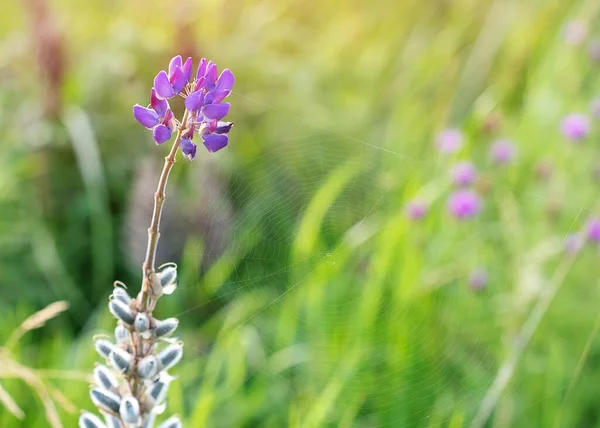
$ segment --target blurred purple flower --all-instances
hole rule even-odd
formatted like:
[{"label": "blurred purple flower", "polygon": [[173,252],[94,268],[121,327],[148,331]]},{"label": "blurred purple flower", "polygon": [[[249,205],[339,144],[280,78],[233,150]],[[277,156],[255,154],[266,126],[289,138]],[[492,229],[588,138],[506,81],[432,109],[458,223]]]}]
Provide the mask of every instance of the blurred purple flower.
[{"label": "blurred purple flower", "polygon": [[473,183],[477,177],[477,171],[474,165],[471,162],[466,161],[455,164],[451,171],[451,178],[454,184],[455,185],[460,187],[467,186]]},{"label": "blurred purple flower", "polygon": [[173,114],[169,107],[168,101],[158,98],[154,87],[151,92],[151,98],[149,107],[144,107],[138,104],[133,106],[133,112],[135,119],[145,127],[153,131],[153,138],[158,145],[170,139],[172,131]]},{"label": "blurred purple flower", "polygon": [[420,220],[425,217],[428,211],[428,205],[423,201],[417,200],[413,200],[408,203],[406,207],[406,213],[409,218],[414,221]]},{"label": "blurred purple flower", "polygon": [[463,141],[463,135],[459,130],[455,129],[447,129],[442,131],[437,135],[436,140],[436,146],[439,152],[444,154],[448,154],[453,153],[457,151],[462,147]]},{"label": "blurred purple flower", "polygon": [[482,290],[487,285],[488,281],[488,275],[486,269],[480,268],[475,270],[470,274],[469,279],[469,283],[470,287],[474,290]]},{"label": "blurred purple flower", "polygon": [[447,206],[450,213],[457,219],[467,219],[473,217],[478,214],[482,206],[482,200],[478,194],[471,190],[459,190],[452,193],[449,198]]},{"label": "blurred purple flower", "polygon": [[587,239],[591,241],[596,243],[600,242],[600,217],[593,217],[588,220],[586,227],[586,231]]},{"label": "blurred purple flower", "polygon": [[560,126],[562,133],[566,138],[574,142],[580,141],[586,137],[589,133],[590,129],[590,125],[589,120],[587,115],[578,113],[574,113],[566,116],[562,121]]},{"label": "blurred purple flower", "polygon": [[581,238],[578,234],[570,234],[565,237],[563,242],[564,250],[569,254],[575,254],[580,251],[583,245],[583,242]]},{"label": "blurred purple flower", "polygon": [[493,142],[489,149],[489,153],[491,158],[494,163],[499,165],[506,164],[510,163],[515,157],[517,152],[516,147],[513,142],[506,139],[500,139]]},{"label": "blurred purple flower", "polygon": [[563,28],[563,37],[566,42],[571,45],[578,45],[582,43],[585,39],[587,35],[587,29],[585,24],[580,20],[575,20],[567,22]]}]

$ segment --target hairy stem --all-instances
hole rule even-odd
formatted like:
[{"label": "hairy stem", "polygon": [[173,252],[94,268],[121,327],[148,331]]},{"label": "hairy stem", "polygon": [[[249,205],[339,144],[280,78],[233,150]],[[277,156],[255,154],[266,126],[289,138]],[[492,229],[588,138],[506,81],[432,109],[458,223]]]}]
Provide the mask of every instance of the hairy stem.
[{"label": "hairy stem", "polygon": [[176,161],[176,157],[178,146],[184,132],[188,116],[188,111],[186,110],[177,133],[174,143],[169,153],[166,157],[159,180],[157,190],[154,195],[154,208],[151,223],[148,229],[148,242],[146,256],[143,265],[143,279],[139,305],[141,310],[145,310],[148,304],[148,296],[152,297],[153,291],[151,286],[152,282],[152,276],[155,271],[155,265],[157,245],[160,236],[159,227],[164,202],[166,198],[166,187],[171,169]]}]

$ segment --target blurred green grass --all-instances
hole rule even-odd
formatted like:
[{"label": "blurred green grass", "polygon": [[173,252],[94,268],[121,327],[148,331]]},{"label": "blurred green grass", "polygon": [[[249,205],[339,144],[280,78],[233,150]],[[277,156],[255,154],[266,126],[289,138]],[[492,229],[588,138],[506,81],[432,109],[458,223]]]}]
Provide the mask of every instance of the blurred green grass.
[{"label": "blurred green grass", "polygon": [[[35,53],[48,47],[37,36],[33,10],[42,2],[8,2],[0,19],[0,165],[0,344],[28,314],[57,299],[70,301],[70,311],[22,341],[15,353],[18,360],[38,369],[90,371],[94,364],[92,334],[110,331],[113,324],[104,306],[114,278],[137,290],[141,260],[133,249],[145,245],[145,234],[135,233],[135,223],[146,224],[143,193],[152,192],[165,148],[156,146],[131,116],[131,104],[146,102],[153,76],[176,53],[207,57],[236,73],[230,148],[213,157],[204,152],[192,163],[178,162],[170,183],[163,256],[177,257],[182,277],[180,291],[161,301],[156,316],[178,314],[187,351],[167,407],[186,416],[187,426],[234,427],[354,427],[468,427],[520,329],[561,260],[560,242],[568,232],[580,229],[597,199],[598,125],[586,143],[571,147],[558,133],[558,122],[569,111],[588,111],[590,101],[600,93],[599,68],[587,55],[586,46],[567,46],[560,34],[568,19],[583,18],[594,35],[599,13],[596,1],[339,1],[242,1],[122,2],[57,0],[49,3],[49,16],[63,38],[65,58],[61,88],[63,108],[44,115],[49,71]],[[598,313],[597,251],[590,247],[577,258],[500,399],[489,426],[554,426],[560,413],[563,426],[600,427],[598,386],[600,347],[593,340],[580,377],[573,377]],[[481,168],[480,190],[485,193],[484,213],[469,223],[454,222],[445,211],[449,168],[455,159],[472,159]],[[47,427],[41,405],[19,380],[1,381],[27,414],[21,422],[0,406],[0,427]],[[450,125],[463,128],[469,144],[451,160],[441,159],[432,146],[436,132]],[[497,136],[512,138],[519,147],[517,164],[494,170],[487,157],[488,143]],[[54,384],[78,407],[91,408],[85,382],[54,380]],[[403,205],[417,195],[433,201],[427,220],[414,224],[404,216]],[[486,267],[491,280],[485,292],[475,294],[467,285],[468,274],[477,267]],[[549,181],[536,180],[535,167],[541,159],[551,160],[555,171]],[[490,136],[484,125],[499,116],[501,128]],[[62,412],[64,426],[74,426],[78,414]],[[572,381],[576,387],[566,402],[564,396]]]}]

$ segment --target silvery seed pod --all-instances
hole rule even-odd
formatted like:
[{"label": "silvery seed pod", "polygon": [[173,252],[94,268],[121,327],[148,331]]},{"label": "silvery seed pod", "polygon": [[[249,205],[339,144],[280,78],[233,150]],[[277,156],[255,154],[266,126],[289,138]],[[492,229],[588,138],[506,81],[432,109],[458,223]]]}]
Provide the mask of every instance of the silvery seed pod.
[{"label": "silvery seed pod", "polygon": [[131,341],[131,336],[129,330],[125,327],[120,324],[116,326],[115,331],[115,338],[117,343],[130,343]]},{"label": "silvery seed pod", "polygon": [[122,399],[119,411],[122,421],[128,424],[132,424],[137,423],[140,417],[140,407],[138,402],[136,398],[132,396],[129,396]]},{"label": "silvery seed pod", "polygon": [[96,384],[101,387],[115,392],[118,388],[119,384],[116,378],[109,368],[103,365],[98,365],[94,370],[94,379]]},{"label": "silvery seed pod", "polygon": [[153,428],[155,423],[156,418],[156,414],[152,412],[151,412],[147,414],[143,424],[143,428]]},{"label": "silvery seed pod", "polygon": [[87,412],[83,412],[80,416],[78,424],[79,428],[106,428],[106,425],[95,415]]},{"label": "silvery seed pod", "polygon": [[119,371],[124,373],[128,371],[131,365],[132,359],[132,355],[127,352],[115,346],[109,356],[109,359],[114,368]]},{"label": "silvery seed pod", "polygon": [[119,396],[115,393],[105,389],[99,388],[95,388],[90,391],[90,396],[93,402],[99,409],[113,412],[118,413],[120,408],[121,400]]},{"label": "silvery seed pod", "polygon": [[106,424],[108,428],[123,428],[123,425],[120,420],[116,416],[109,414],[105,414],[105,418]]},{"label": "silvery seed pod", "polygon": [[161,365],[161,369],[165,370],[177,364],[181,359],[183,355],[183,346],[180,344],[174,344],[167,347],[163,350],[157,355],[159,361]]},{"label": "silvery seed pod", "polygon": [[135,328],[137,332],[142,333],[146,332],[149,328],[150,326],[150,322],[148,317],[145,313],[141,312],[136,315],[134,323]]},{"label": "silvery seed pod", "polygon": [[114,344],[109,341],[104,339],[98,339],[95,343],[95,348],[99,355],[106,359],[106,357],[107,359],[114,348]]},{"label": "silvery seed pod", "polygon": [[137,370],[137,374],[140,378],[144,379],[148,379],[156,375],[158,371],[158,367],[159,365],[157,357],[153,355],[148,355],[141,360],[138,364]]},{"label": "silvery seed pod", "polygon": [[179,322],[177,318],[170,318],[163,320],[155,320],[155,333],[157,337],[162,337],[167,336],[173,333],[177,329]]},{"label": "silvery seed pod", "polygon": [[135,316],[131,307],[120,300],[112,299],[109,303],[109,311],[118,319],[129,325],[133,324]]},{"label": "silvery seed pod", "polygon": [[116,299],[121,301],[127,305],[129,305],[131,301],[131,298],[125,290],[124,288],[119,287],[115,287],[115,288],[112,294],[112,299]]},{"label": "silvery seed pod", "polygon": [[153,399],[155,405],[163,402],[166,397],[168,392],[169,384],[165,382],[159,380],[148,388],[148,393]]},{"label": "silvery seed pod", "polygon": [[172,416],[157,427],[158,428],[182,428],[182,424],[180,420],[177,416]]},{"label": "silvery seed pod", "polygon": [[162,294],[168,295],[173,293],[177,287],[177,265],[174,263],[166,263],[158,268],[157,276],[161,286],[162,286]]}]

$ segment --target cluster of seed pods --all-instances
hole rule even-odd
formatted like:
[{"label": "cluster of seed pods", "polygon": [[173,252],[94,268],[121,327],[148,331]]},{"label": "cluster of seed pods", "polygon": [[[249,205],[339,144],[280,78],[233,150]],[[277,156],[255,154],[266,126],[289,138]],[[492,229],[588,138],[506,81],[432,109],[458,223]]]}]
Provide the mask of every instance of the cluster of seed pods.
[{"label": "cluster of seed pods", "polygon": [[[168,374],[168,370],[177,364],[183,356],[183,344],[171,336],[178,326],[179,321],[175,318],[159,320],[152,316],[152,307],[140,310],[140,299],[131,299],[123,285],[117,281],[108,306],[110,311],[118,321],[114,334],[114,340],[104,336],[95,337],[95,348],[99,355],[105,360],[105,364],[99,365],[94,369],[94,383],[90,391],[91,400],[104,417],[104,421],[93,413],[83,412],[79,421],[79,428],[154,428],[157,417],[164,412],[169,385],[175,378]],[[164,294],[171,294],[176,288],[177,272],[175,264],[166,264],[156,273]],[[157,428],[181,428],[182,424],[177,416],[172,416],[160,424]]]}]

